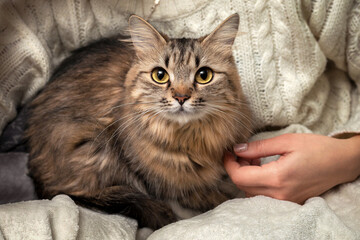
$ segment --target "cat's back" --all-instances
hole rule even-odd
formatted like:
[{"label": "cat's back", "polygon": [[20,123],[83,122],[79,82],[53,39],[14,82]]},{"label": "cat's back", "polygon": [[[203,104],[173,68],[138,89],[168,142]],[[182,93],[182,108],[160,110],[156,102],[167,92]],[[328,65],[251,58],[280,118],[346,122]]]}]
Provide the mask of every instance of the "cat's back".
[{"label": "cat's back", "polygon": [[106,81],[112,80],[118,84],[122,84],[125,78],[126,74],[132,63],[133,55],[134,54],[132,44],[128,43],[126,37],[120,36],[121,37],[105,38],[93,43],[89,45],[76,50],[57,67],[52,76],[48,84],[39,96],[43,95],[51,89],[58,88],[56,92],[60,94],[62,89],[73,89],[74,85],[82,86],[82,88],[89,87],[89,84],[93,84],[90,86],[98,86],[101,81],[108,80]]},{"label": "cat's back", "polygon": [[85,77],[91,73],[93,74],[99,71],[106,70],[106,67],[113,68],[117,67],[123,70],[129,67],[131,63],[133,54],[133,48],[127,37],[121,36],[116,36],[118,37],[105,38],[73,51],[71,55],[63,61],[53,74],[49,82],[53,82],[60,78],[67,77],[78,77],[82,75]]},{"label": "cat's back", "polygon": [[[89,110],[99,108],[120,99],[123,86],[127,73],[132,63],[132,57],[134,53],[131,44],[127,42],[125,37],[121,37],[103,39],[99,41],[74,51],[72,55],[63,61],[60,66],[56,69],[48,84],[38,96],[34,99],[30,105],[30,120],[42,119],[51,117],[58,118],[62,115],[76,116],[82,112],[86,112],[90,114]],[[41,121],[46,124],[50,123]]]},{"label": "cat's back", "polygon": [[111,38],[101,40],[88,46],[75,51],[69,58],[65,59],[54,73],[49,83],[29,105],[29,116],[26,134],[30,151],[30,158],[29,167],[32,175],[36,181],[49,184],[56,179],[67,178],[56,173],[61,167],[63,171],[71,171],[70,166],[62,165],[63,160],[68,159],[75,154],[84,155],[89,153],[82,152],[83,146],[90,145],[86,142],[96,139],[102,141],[103,134],[98,138],[99,133],[111,122],[118,117],[115,106],[120,105],[123,99],[123,87],[127,72],[130,68],[134,54],[131,44],[118,38]]}]

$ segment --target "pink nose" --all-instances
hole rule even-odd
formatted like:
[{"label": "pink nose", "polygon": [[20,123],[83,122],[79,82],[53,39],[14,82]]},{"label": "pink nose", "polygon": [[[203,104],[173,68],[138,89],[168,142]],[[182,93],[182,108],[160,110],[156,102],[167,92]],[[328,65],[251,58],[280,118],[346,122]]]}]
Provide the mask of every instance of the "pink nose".
[{"label": "pink nose", "polygon": [[180,105],[183,105],[185,101],[189,99],[191,97],[187,95],[185,95],[176,94],[172,97],[174,98],[178,101]]}]

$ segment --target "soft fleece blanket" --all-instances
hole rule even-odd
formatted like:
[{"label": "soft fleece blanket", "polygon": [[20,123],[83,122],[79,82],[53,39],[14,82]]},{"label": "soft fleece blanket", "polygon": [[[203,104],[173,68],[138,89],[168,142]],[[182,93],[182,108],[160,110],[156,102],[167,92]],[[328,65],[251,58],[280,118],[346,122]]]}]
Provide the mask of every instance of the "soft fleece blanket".
[{"label": "soft fleece blanket", "polygon": [[[328,135],[346,131],[360,131],[360,125],[360,0],[323,0],[319,1],[303,0],[288,1],[270,0],[184,0],[180,1],[170,0],[163,1],[143,0],[96,0],[84,1],[80,0],[52,1],[44,0],[22,1],[0,0],[0,132],[16,116],[18,108],[26,103],[45,85],[53,70],[69,52],[94,40],[115,34],[125,29],[130,14],[137,14],[149,20],[156,28],[172,37],[199,37],[210,32],[220,22],[236,11],[240,16],[240,33],[235,42],[233,51],[245,93],[252,109],[257,127],[282,126],[281,132],[261,133],[253,138],[259,139],[290,132],[311,132]],[[169,225],[151,234],[148,239],[360,239],[360,183],[357,181],[339,186],[320,197],[310,199],[303,205],[276,200],[261,196],[247,199],[237,199],[226,202],[215,209],[196,217]],[[3,239],[134,239],[137,226],[133,221],[119,216],[102,214],[78,207],[66,196],[59,196],[51,200],[39,200],[0,205],[0,231]],[[16,181],[29,181],[26,177],[25,161],[18,165],[24,172],[19,175],[16,171],[4,174],[8,170],[1,164],[2,176],[21,176]],[[26,198],[17,198],[16,201],[33,199],[32,191],[23,193]],[[145,237],[152,232],[143,228],[137,237]],[[0,193],[0,199],[6,189],[7,183]]]},{"label": "soft fleece blanket", "polygon": [[[325,199],[318,197],[310,199],[302,206],[294,203],[276,200],[262,196],[252,198],[231,200],[204,214],[166,226],[150,235],[148,239],[153,240],[163,239],[167,240],[174,239],[216,239],[220,240],[243,239],[322,239],[326,240],[333,239],[360,239],[360,195],[357,190],[360,186],[359,180],[357,183],[344,185],[337,189],[338,195],[325,194]],[[77,206],[68,196],[60,195],[51,200],[39,200],[2,205],[0,207],[0,239],[62,239],[66,240],[77,239],[136,239],[136,221],[117,215],[110,215],[94,212]],[[146,238],[151,231],[140,229],[138,239]]]},{"label": "soft fleece blanket", "polygon": [[107,215],[95,212],[79,207],[66,195],[60,195],[50,200],[39,200],[0,205],[0,240],[13,239],[22,239],[45,240],[57,239],[61,240],[82,239],[134,239],[136,228],[136,221],[117,215]]},{"label": "soft fleece blanket", "polygon": [[245,199],[235,199],[224,203],[213,210],[199,216],[170,225],[150,235],[149,239],[219,239],[217,240],[225,239],[229,240],[236,239],[301,239],[360,239],[360,195],[358,190],[360,186],[359,180],[357,183],[343,186],[336,190],[338,195],[325,194],[324,198],[318,197],[309,199],[303,206],[294,203],[276,200],[262,196]]}]

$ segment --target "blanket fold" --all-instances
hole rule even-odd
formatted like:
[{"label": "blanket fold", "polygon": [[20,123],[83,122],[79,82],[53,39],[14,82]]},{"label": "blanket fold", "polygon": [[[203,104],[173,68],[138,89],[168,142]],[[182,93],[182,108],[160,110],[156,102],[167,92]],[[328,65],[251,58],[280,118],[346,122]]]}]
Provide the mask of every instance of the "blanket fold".
[{"label": "blanket fold", "polygon": [[15,240],[19,239],[49,240],[55,239],[58,240],[105,239],[135,239],[137,225],[136,221],[124,217],[119,215],[109,215],[92,211],[78,206],[66,195],[59,195],[50,200],[39,200],[0,205],[0,239]]},{"label": "blanket fold", "polygon": [[[348,207],[349,205],[356,206],[360,204],[359,198],[342,198],[347,205],[337,206],[342,212],[341,217],[335,213],[323,198],[318,197],[310,199],[303,205],[299,205],[291,202],[281,201],[262,196],[258,196],[250,199],[237,199],[231,200],[206,213],[193,218],[179,222],[166,226],[150,235],[149,240],[196,239],[228,240],[235,239],[249,240],[260,239],[287,239],[302,239],[306,240],[311,239],[321,240],[336,239],[359,239],[360,235],[359,212],[353,212],[355,207]],[[352,222],[348,225],[344,223]]]}]

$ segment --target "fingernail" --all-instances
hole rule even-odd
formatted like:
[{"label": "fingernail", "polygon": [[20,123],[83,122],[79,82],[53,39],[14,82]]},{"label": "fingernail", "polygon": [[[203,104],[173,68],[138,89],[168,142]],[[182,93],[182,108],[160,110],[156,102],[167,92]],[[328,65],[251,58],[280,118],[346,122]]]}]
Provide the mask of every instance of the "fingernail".
[{"label": "fingernail", "polygon": [[234,151],[238,153],[246,151],[248,148],[248,144],[246,143],[240,143],[242,144],[238,144],[234,146]]}]

